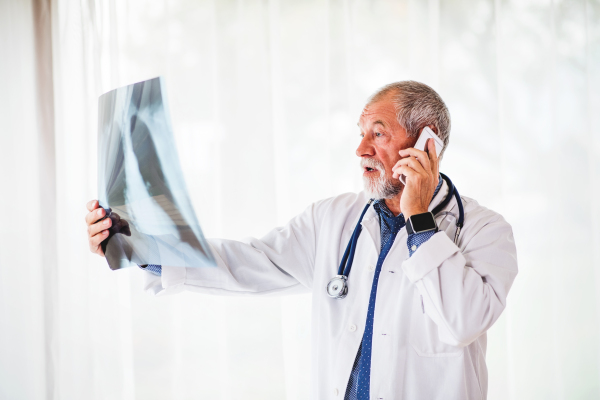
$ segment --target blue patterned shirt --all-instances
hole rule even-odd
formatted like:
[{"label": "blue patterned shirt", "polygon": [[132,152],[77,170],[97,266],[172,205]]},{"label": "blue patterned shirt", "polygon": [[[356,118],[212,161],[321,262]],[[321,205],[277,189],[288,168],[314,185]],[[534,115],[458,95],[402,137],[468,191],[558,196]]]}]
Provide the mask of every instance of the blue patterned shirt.
[{"label": "blue patterned shirt", "polygon": [[[346,390],[345,396],[345,400],[369,400],[370,388],[371,355],[375,305],[379,277],[383,263],[392,246],[397,234],[405,225],[405,220],[402,213],[395,217],[383,200],[378,200],[374,202],[374,207],[380,218],[381,249],[374,275],[372,288],[370,296],[365,329],[361,343],[358,350]],[[408,236],[407,243],[410,258],[420,245],[424,243],[435,234],[435,230],[430,232],[415,233]],[[442,184],[442,180],[439,176],[439,180],[432,199],[436,196],[440,189]]]},{"label": "blue patterned shirt", "polygon": [[149,264],[147,265],[140,265],[139,267],[154,274],[154,275],[161,276],[162,270],[162,269],[161,265]]}]

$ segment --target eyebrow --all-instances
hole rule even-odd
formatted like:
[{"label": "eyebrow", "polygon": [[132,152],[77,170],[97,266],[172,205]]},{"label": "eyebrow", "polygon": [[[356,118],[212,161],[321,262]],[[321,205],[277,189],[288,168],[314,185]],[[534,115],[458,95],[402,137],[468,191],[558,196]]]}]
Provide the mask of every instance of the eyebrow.
[{"label": "eyebrow", "polygon": [[[385,129],[386,125],[382,120],[378,120],[374,122],[373,125],[379,124],[383,126]],[[357,125],[360,129],[360,123],[357,122]]]}]

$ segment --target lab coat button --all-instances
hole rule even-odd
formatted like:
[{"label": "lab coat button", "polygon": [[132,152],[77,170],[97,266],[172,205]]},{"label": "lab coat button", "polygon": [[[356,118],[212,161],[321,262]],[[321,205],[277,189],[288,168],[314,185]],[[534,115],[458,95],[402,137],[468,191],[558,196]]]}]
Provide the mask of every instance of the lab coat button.
[{"label": "lab coat button", "polygon": [[334,391],[334,396],[338,396],[339,392],[337,388],[335,388]]},{"label": "lab coat button", "polygon": [[371,264],[371,265],[368,266],[368,270],[370,271],[374,271],[375,270],[375,266]]},{"label": "lab coat button", "polygon": [[352,324],[349,326],[349,330],[352,332],[356,331],[357,328],[356,325]]}]

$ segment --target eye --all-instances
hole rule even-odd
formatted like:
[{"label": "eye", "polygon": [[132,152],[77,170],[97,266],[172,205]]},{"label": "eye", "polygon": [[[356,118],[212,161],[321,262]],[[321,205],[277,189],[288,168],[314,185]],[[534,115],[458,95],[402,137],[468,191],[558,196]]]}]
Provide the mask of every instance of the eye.
[{"label": "eye", "polygon": [[375,132],[375,136],[378,137],[384,136],[383,135],[383,134],[379,132]]},{"label": "eye", "polygon": [[364,133],[360,133],[360,135],[358,135],[362,138],[364,138]]}]

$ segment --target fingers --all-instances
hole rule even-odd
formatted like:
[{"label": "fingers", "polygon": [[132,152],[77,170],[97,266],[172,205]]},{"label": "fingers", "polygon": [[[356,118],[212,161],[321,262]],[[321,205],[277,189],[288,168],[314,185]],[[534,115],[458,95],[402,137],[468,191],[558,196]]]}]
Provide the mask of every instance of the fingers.
[{"label": "fingers", "polygon": [[101,242],[108,238],[109,234],[108,230],[112,225],[112,220],[109,218],[104,219],[104,220],[89,226],[88,227],[88,239],[90,250],[94,253],[104,256],[102,249],[100,246]]},{"label": "fingers", "polygon": [[86,205],[87,208],[90,212],[97,208],[99,208],[99,204],[98,200],[90,200]]},{"label": "fingers", "polygon": [[109,235],[108,229],[112,226],[112,220],[106,217],[103,221],[97,222],[106,215],[106,211],[99,206],[99,202],[96,200],[91,200],[86,205],[86,207],[90,212],[86,215],[85,220],[88,227],[88,239],[90,250],[94,253],[104,256],[104,254],[100,245]]},{"label": "fingers", "polygon": [[86,223],[88,226],[93,224],[100,219],[104,217],[106,213],[104,209],[102,208],[97,208],[87,214],[85,218]]},{"label": "fingers", "polygon": [[437,163],[438,159],[437,152],[434,139],[431,139],[431,138],[427,140],[426,147],[428,154],[430,162],[434,162]]},{"label": "fingers", "polygon": [[101,242],[105,240],[108,236],[108,230],[105,230],[89,238],[89,242],[90,250],[94,253],[101,254],[99,255],[104,255],[101,246]]},{"label": "fingers", "polygon": [[[426,152],[413,148],[407,148],[399,151],[400,156],[404,158],[409,156],[414,157],[417,159],[426,171],[432,171],[430,162],[430,158]],[[428,138],[428,142],[433,140],[429,139]],[[426,143],[426,149],[428,144]],[[435,148],[433,153],[435,154]]]},{"label": "fingers", "polygon": [[416,172],[427,175],[429,174],[424,168],[418,160],[413,157],[406,157],[397,162],[395,166],[392,169],[394,178],[397,178],[401,173],[398,171],[400,167],[405,166],[409,167]]},{"label": "fingers", "polygon": [[397,178],[401,175],[404,175],[406,178],[407,185],[410,179],[411,183],[415,178],[417,178],[422,175],[421,174],[414,170],[414,169],[407,165],[402,165],[395,169],[393,176]]},{"label": "fingers", "polygon": [[88,236],[91,237],[105,230],[107,230],[112,226],[112,222],[111,218],[105,218],[104,220],[88,226]]},{"label": "fingers", "polygon": [[426,146],[428,150],[428,154],[431,166],[431,170],[434,175],[434,176],[438,176],[439,170],[439,161],[435,144],[435,141],[432,139],[428,139]]}]

